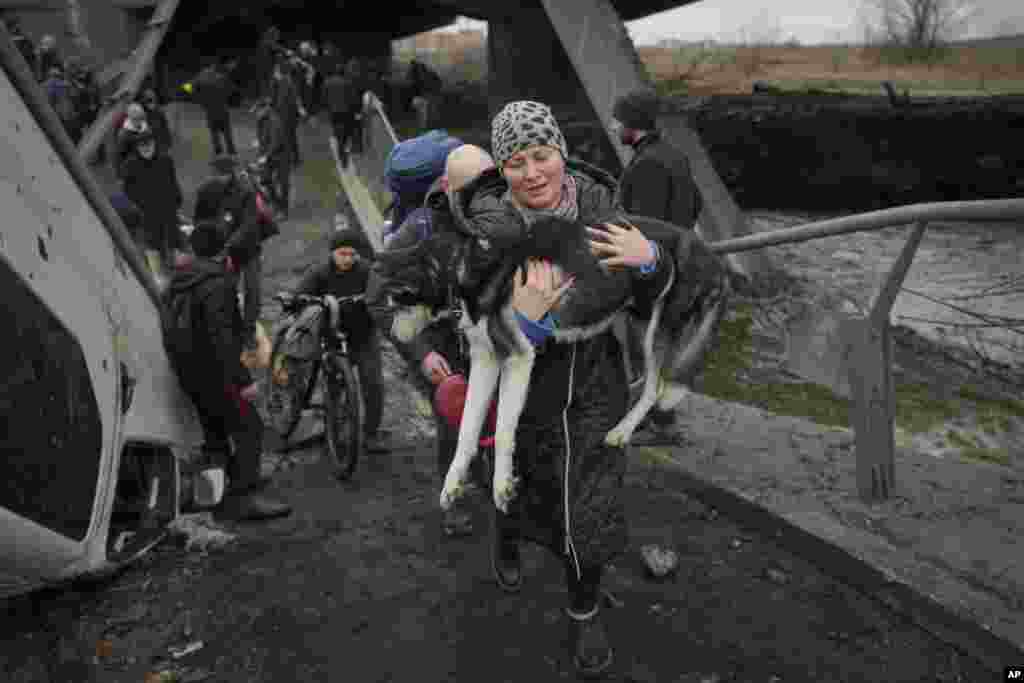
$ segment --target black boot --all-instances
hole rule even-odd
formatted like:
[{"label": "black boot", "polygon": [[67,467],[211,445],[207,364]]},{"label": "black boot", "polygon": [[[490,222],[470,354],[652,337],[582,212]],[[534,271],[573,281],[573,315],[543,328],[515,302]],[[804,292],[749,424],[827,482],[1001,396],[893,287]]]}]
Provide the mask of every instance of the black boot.
[{"label": "black boot", "polygon": [[241,491],[228,491],[219,507],[220,517],[236,521],[257,521],[289,516],[293,510],[286,502],[276,500],[261,493],[257,493],[253,488]]},{"label": "black boot", "polygon": [[502,590],[509,593],[516,593],[520,591],[522,582],[521,560],[518,534],[507,528],[508,522],[504,519],[505,515],[493,507],[492,520],[491,565],[494,578]]},{"label": "black boot", "polygon": [[583,676],[588,678],[603,675],[611,665],[613,660],[613,652],[601,619],[600,609],[595,606],[592,611],[586,614],[577,614],[570,610],[566,610],[570,622],[573,662],[578,672]]}]

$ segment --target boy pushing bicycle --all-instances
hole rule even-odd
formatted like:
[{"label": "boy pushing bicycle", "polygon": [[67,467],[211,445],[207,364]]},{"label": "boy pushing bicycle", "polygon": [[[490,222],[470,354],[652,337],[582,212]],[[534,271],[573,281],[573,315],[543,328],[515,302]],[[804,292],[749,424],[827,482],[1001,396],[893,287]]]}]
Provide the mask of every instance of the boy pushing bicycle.
[{"label": "boy pushing bicycle", "polygon": [[[383,407],[383,380],[380,333],[365,304],[361,302],[356,308],[356,313],[347,315],[340,321],[348,336],[350,354],[358,370],[365,408],[365,441],[368,451],[387,451],[379,432]],[[322,296],[328,294],[341,298],[365,293],[371,272],[372,247],[361,233],[352,229],[337,231],[331,242],[329,260],[308,272],[293,291],[293,295]]]}]

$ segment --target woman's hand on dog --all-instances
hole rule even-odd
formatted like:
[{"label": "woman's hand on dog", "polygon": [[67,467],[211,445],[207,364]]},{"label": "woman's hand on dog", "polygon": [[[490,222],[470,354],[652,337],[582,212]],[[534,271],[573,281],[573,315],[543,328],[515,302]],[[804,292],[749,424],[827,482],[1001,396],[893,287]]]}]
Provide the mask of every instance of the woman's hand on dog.
[{"label": "woman's hand on dog", "polygon": [[565,278],[564,273],[548,261],[532,259],[527,262],[527,270],[525,274],[519,269],[515,272],[512,299],[512,305],[517,312],[533,321],[541,320],[558,302],[573,283],[573,278]]},{"label": "woman's hand on dog", "polygon": [[650,265],[657,257],[653,243],[644,236],[639,229],[632,227],[624,227],[605,222],[604,229],[587,227],[588,233],[594,238],[590,242],[590,247],[593,254],[598,257],[607,256],[601,259],[601,264],[612,269],[631,267],[637,268]]}]

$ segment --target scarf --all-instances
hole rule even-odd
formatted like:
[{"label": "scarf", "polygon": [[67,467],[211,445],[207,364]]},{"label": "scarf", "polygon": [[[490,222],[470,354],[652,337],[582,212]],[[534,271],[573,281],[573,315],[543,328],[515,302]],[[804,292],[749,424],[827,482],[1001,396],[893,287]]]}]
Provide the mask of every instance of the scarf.
[{"label": "scarf", "polygon": [[561,196],[558,204],[553,209],[532,209],[519,204],[508,189],[503,198],[517,210],[528,227],[541,218],[551,216],[574,220],[578,219],[579,211],[576,179],[567,171],[563,179]]}]

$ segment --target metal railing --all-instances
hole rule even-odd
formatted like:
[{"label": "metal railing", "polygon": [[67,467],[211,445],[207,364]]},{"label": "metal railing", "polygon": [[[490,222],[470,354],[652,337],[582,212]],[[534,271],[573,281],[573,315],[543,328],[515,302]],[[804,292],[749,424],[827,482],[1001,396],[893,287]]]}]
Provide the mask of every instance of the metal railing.
[{"label": "metal railing", "polygon": [[919,246],[929,221],[996,221],[1024,219],[1024,199],[916,204],[849,216],[712,243],[709,248],[716,253],[727,254],[863,231],[913,224],[910,235],[872,303],[866,317],[841,314],[838,338],[843,347],[839,352],[846,367],[852,400],[851,426],[855,434],[857,490],[864,501],[885,500],[891,495],[895,481],[895,390],[892,371],[892,340],[890,332],[890,316],[893,305]]}]

